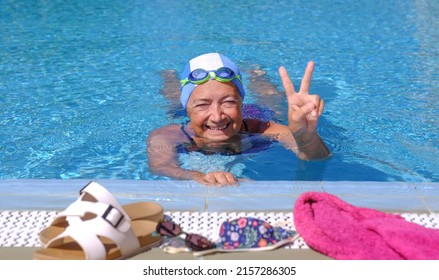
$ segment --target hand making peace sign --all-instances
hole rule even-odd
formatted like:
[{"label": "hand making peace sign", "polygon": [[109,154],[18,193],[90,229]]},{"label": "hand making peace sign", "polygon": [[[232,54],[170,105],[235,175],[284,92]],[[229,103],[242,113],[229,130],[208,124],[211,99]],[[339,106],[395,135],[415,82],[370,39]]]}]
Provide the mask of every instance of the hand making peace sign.
[{"label": "hand making peace sign", "polygon": [[288,126],[299,145],[302,144],[306,144],[311,141],[315,137],[318,120],[324,109],[324,101],[317,95],[313,94],[309,94],[310,85],[314,68],[314,63],[312,61],[308,63],[303,76],[299,91],[296,92],[293,84],[286,70],[282,65],[279,69],[279,71],[285,91],[288,103]]}]

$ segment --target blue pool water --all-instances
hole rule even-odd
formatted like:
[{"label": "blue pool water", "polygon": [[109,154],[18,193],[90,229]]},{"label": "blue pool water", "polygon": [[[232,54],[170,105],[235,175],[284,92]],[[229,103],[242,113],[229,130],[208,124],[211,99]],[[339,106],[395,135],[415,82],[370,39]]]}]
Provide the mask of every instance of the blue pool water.
[{"label": "blue pool water", "polygon": [[[219,156],[207,158],[182,158],[183,163],[193,168],[202,168],[206,162],[228,168],[243,177],[259,180],[322,180],[439,182],[439,2],[435,0],[363,1],[247,1],[109,1],[2,1],[0,12],[0,179],[43,178],[63,179],[88,178],[160,180],[165,178],[150,174],[147,162],[145,139],[152,130],[166,124],[185,122],[185,117],[170,113],[170,102],[160,94],[163,84],[159,71],[172,68],[179,72],[189,58],[206,52],[219,51],[230,57],[243,69],[261,68],[267,71],[269,80],[282,90],[277,68],[284,64],[297,85],[308,60],[314,60],[316,64],[311,91],[319,94],[326,100],[326,110],[319,124],[319,132],[334,154],[326,161],[304,162],[274,143],[270,150],[242,157],[226,158]],[[245,103],[265,104],[278,113],[274,117],[285,124],[286,105],[283,96],[260,98],[249,90]],[[244,78],[248,87],[248,75],[245,71]]]}]

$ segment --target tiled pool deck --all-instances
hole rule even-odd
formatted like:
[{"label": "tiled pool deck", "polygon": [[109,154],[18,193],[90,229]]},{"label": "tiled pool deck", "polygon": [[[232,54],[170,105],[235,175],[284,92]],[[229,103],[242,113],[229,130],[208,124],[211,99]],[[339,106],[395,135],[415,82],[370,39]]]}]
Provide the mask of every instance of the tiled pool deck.
[{"label": "tiled pool deck", "polygon": [[[287,219],[291,223],[291,211],[297,198],[304,192],[313,191],[321,191],[333,194],[353,205],[372,208],[387,212],[405,213],[421,224],[432,222],[434,228],[439,228],[439,183],[379,182],[315,181],[251,181],[243,182],[237,187],[216,188],[203,186],[190,181],[151,181],[129,180],[96,180],[104,186],[123,204],[139,201],[154,201],[162,205],[166,213],[174,217],[186,216],[191,217],[193,223],[206,218],[205,214],[211,218],[227,215],[246,214],[250,213],[271,219]],[[61,210],[78,198],[78,191],[90,180],[31,180],[24,179],[20,180],[0,180],[0,217],[8,215],[9,219],[17,213],[24,215],[35,213],[45,219],[51,219],[55,212]],[[300,244],[294,244],[304,250],[279,250],[255,254],[239,254],[213,255],[208,258],[240,258],[319,259],[325,259],[326,257]],[[35,244],[20,245],[17,237],[16,244],[0,243],[0,259],[28,259],[32,257],[32,252],[38,248]],[[133,259],[168,259],[191,258],[190,255],[181,254],[177,256],[163,253],[158,247],[139,255]],[[0,222],[0,236],[8,233],[8,225]],[[27,239],[36,239],[36,236],[31,236]],[[36,231],[29,234],[36,235]]]}]

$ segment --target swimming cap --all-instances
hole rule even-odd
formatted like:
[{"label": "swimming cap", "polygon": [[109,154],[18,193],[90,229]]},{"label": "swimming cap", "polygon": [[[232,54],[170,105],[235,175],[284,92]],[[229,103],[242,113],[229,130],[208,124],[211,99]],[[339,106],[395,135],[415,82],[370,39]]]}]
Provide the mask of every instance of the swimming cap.
[{"label": "swimming cap", "polygon": [[[230,59],[223,55],[218,53],[208,53],[196,57],[190,60],[185,67],[181,76],[181,80],[186,79],[193,70],[201,68],[207,71],[214,71],[222,67],[227,67],[234,71],[236,75],[241,76],[240,72],[238,68]],[[186,108],[187,103],[193,91],[197,85],[188,82],[185,86],[181,87],[181,95],[180,100],[184,108]],[[243,100],[244,99],[245,93],[242,83],[236,78],[232,80],[237,88]]]}]

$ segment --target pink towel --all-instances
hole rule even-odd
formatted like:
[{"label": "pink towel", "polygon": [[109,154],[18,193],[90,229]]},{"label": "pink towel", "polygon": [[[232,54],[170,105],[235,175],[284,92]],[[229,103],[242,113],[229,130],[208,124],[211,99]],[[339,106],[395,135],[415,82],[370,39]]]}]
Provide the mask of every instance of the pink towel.
[{"label": "pink towel", "polygon": [[356,207],[345,202],[332,194],[317,192],[308,192],[301,195],[294,205],[294,221],[296,229],[310,247],[324,254],[336,259],[390,259],[394,260],[405,259],[439,259],[439,230],[427,228],[417,224],[406,221],[399,215],[391,214],[368,208]]}]

